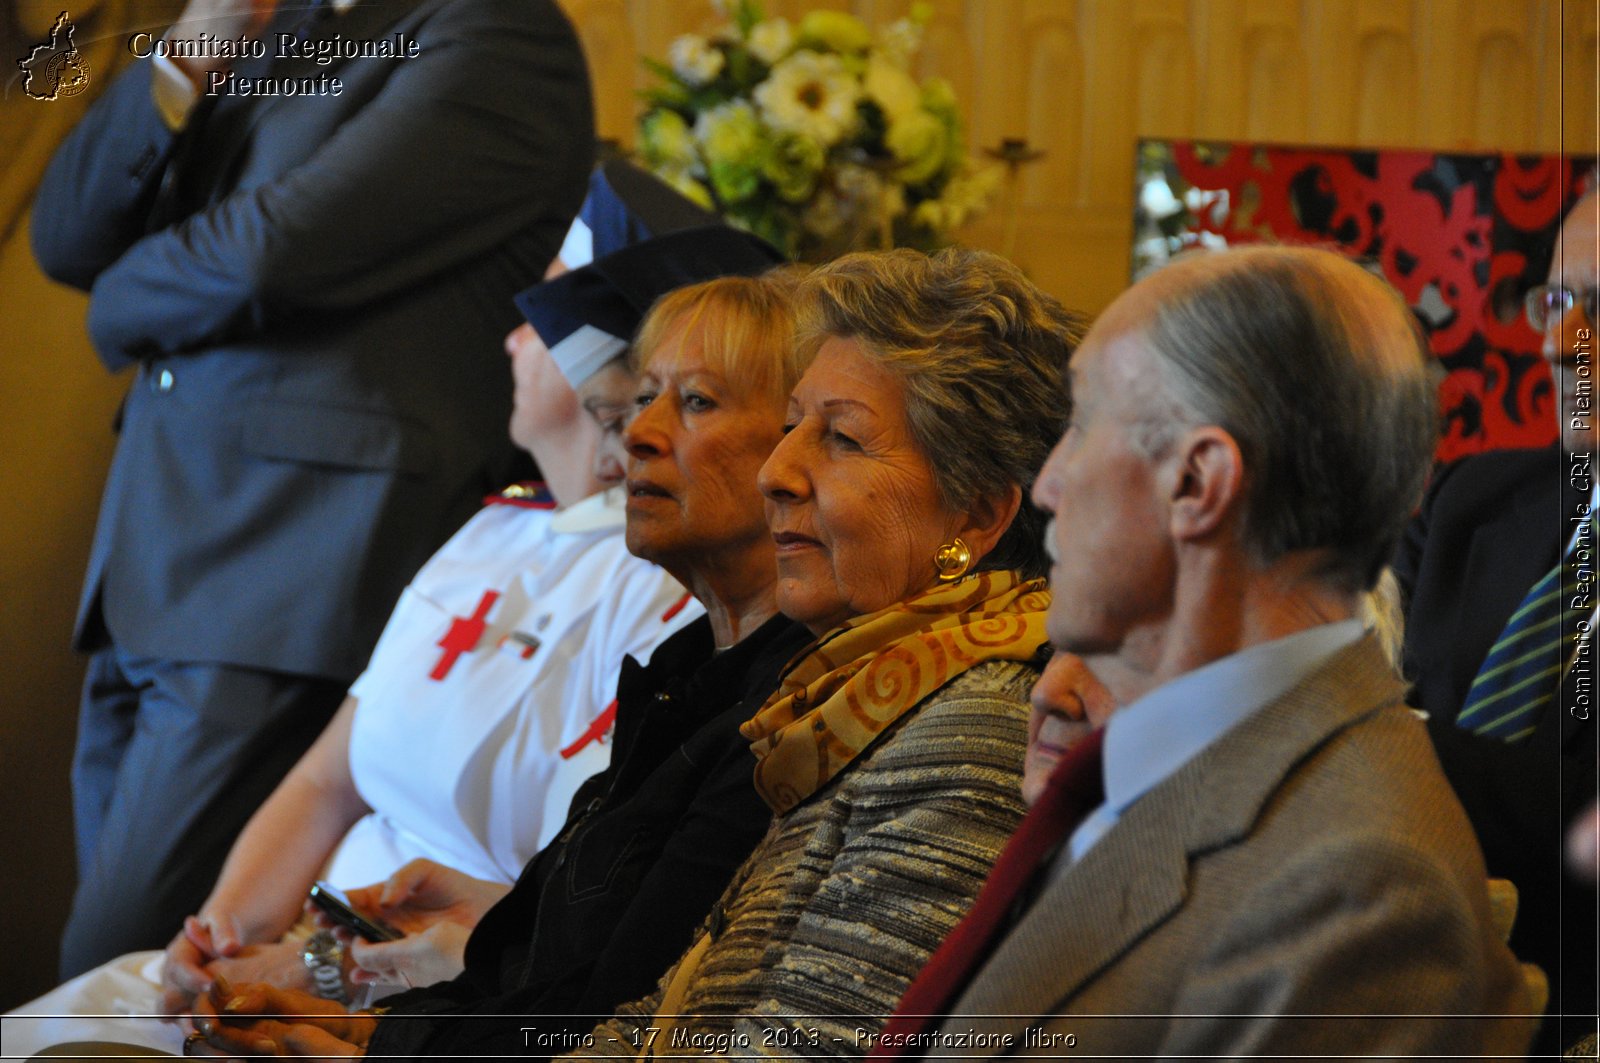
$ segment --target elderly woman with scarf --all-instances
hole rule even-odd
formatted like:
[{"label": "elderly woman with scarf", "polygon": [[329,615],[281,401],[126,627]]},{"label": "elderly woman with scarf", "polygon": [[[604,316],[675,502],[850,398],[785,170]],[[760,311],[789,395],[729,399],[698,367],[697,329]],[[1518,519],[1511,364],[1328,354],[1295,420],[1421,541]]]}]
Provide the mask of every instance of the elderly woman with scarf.
[{"label": "elderly woman with scarf", "polygon": [[[485,1032],[448,1040],[449,1050],[537,1055],[557,1044],[582,1055],[859,1055],[938,943],[969,908],[995,858],[1018,822],[1029,695],[1045,645],[1042,518],[1026,498],[1031,479],[1063,428],[1068,406],[1063,375],[1080,323],[1004,261],[979,252],[899,253],[840,258],[799,283],[800,365],[810,364],[789,397],[784,436],[758,474],[777,563],[776,605],[812,633],[742,729],[756,753],[753,787],[776,817],[656,989],[592,1030],[574,1031],[564,1019],[579,1009],[525,994],[472,1004]],[[199,1002],[198,1022],[218,1049],[306,1054],[440,1054],[445,1040],[373,1036],[371,1018],[336,1014],[288,1025],[258,1017],[294,1002],[252,989]],[[695,366],[679,365],[641,393],[639,415],[629,429],[629,541],[686,513],[651,470],[680,420],[716,409]],[[642,883],[638,903],[658,908],[674,891]],[[638,926],[634,948],[656,950],[663,935]],[[540,967],[523,942],[507,944],[529,971]],[[700,475],[716,467],[713,449],[700,449]],[[440,1021],[413,1015],[403,1027]],[[396,1021],[377,1019],[378,1035]]]},{"label": "elderly woman with scarf", "polygon": [[743,730],[757,756],[753,783],[776,814],[771,829],[710,913],[696,940],[647,998],[623,1007],[576,1055],[859,1055],[925,960],[969,906],[1018,819],[1030,687],[1037,677],[1048,598],[1040,516],[1027,500],[1031,480],[1067,419],[1064,372],[1080,323],[1004,261],[981,252],[895,253],[846,257],[814,273],[801,288],[802,353],[815,356],[790,398],[784,437],[760,473],[778,564],[778,608],[816,635]]}]

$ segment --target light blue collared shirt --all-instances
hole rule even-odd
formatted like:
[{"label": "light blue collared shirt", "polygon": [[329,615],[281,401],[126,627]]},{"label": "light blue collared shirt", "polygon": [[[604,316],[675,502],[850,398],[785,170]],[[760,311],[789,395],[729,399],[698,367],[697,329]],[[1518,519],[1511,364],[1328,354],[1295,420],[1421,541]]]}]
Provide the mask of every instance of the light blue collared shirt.
[{"label": "light blue collared shirt", "polygon": [[1363,634],[1362,622],[1354,619],[1322,625],[1253,647],[1210,663],[1161,686],[1113,713],[1107,725],[1103,751],[1106,800],[1073,831],[1066,853],[1072,863],[1081,859],[1141,796],[1168,778],[1215,740],[1289,690],[1333,654],[1357,641]]}]

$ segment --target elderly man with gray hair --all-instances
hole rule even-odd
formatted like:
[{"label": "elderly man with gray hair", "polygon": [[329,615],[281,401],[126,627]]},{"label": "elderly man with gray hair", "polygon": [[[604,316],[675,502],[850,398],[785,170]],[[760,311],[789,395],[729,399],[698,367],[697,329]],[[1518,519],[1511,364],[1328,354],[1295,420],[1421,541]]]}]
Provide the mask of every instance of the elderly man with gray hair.
[{"label": "elderly man with gray hair", "polygon": [[967,917],[915,981],[875,1049],[879,1055],[1197,1056],[1520,1054],[1532,1030],[1519,968],[1490,923],[1483,863],[1470,828],[1392,671],[1357,617],[1359,596],[1373,585],[1421,492],[1435,436],[1435,408],[1417,332],[1404,303],[1379,280],[1330,252],[1264,247],[1182,260],[1132,288],[1100,318],[1072,360],[1073,418],[1035,485],[1034,500],[1053,514],[1051,642],[1083,659],[1113,697],[1088,701],[1087,733],[1067,750]]}]

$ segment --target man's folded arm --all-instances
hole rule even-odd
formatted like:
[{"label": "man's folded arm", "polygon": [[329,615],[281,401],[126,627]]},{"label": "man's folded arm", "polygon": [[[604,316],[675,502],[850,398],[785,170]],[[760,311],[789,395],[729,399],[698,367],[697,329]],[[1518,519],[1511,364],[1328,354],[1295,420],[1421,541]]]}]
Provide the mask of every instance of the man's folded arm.
[{"label": "man's folded arm", "polygon": [[60,146],[42,177],[32,212],[31,234],[34,253],[43,271],[57,281],[84,290],[144,234],[146,220],[178,136],[163,119],[152,98],[152,63],[140,61],[122,73]]},{"label": "man's folded arm", "polygon": [[[568,28],[558,17],[508,0],[467,0],[444,8],[417,28],[418,57],[410,59],[354,59],[354,63],[391,63],[394,71],[378,92],[305,160],[273,180],[240,189],[175,224],[139,239],[94,280],[89,327],[98,348],[108,361],[154,354],[177,354],[258,334],[287,317],[348,309],[382,299],[485,253],[545,213],[592,155],[588,85]],[[278,104],[312,108],[324,101],[312,96]],[[525,271],[535,276],[544,264],[528,262]],[[162,121],[148,98],[143,102],[159,125]]]}]

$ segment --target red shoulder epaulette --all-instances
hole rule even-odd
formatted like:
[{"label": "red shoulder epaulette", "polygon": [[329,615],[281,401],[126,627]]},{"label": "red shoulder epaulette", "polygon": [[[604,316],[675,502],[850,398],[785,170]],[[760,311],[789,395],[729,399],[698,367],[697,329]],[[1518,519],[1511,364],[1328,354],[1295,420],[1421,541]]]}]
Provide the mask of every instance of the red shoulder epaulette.
[{"label": "red shoulder epaulette", "polygon": [[496,494],[488,496],[483,500],[485,505],[508,505],[523,508],[550,510],[557,508],[557,504],[547,485],[539,481],[529,481],[511,485]]}]

